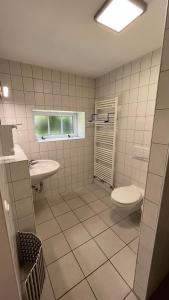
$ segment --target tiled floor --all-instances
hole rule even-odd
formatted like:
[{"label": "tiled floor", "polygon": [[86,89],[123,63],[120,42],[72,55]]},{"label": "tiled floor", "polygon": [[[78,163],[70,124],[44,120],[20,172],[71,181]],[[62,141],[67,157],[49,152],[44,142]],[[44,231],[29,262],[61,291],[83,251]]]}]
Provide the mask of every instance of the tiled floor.
[{"label": "tiled floor", "polygon": [[66,300],[92,300],[96,299],[101,300],[137,300],[136,296],[132,292],[138,243],[140,217],[139,213],[135,213],[129,216],[116,210],[111,201],[109,194],[96,185],[92,184],[75,191],[63,194],[56,197],[56,201],[39,200],[35,202],[35,210],[37,226],[37,233],[43,241],[43,247],[45,260],[47,268],[47,275],[42,296],[42,300],[55,300],[59,299]]}]

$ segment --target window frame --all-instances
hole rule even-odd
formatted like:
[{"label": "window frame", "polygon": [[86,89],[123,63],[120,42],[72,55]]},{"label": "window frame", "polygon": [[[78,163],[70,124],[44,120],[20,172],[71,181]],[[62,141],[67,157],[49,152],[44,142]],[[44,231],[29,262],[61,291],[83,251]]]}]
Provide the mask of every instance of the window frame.
[{"label": "window frame", "polygon": [[[66,111],[61,111],[49,110],[51,111],[45,110],[33,110],[33,117],[34,133],[38,141],[53,140],[65,139],[69,138],[73,138],[78,137],[78,112]],[[56,116],[65,117],[70,116],[72,117],[73,125],[73,133],[70,134],[50,134],[50,126],[49,117],[52,116]],[[35,116],[47,116],[48,118],[48,135],[45,135],[41,137],[36,135],[35,124]],[[63,122],[61,118],[61,132],[63,133]]]}]

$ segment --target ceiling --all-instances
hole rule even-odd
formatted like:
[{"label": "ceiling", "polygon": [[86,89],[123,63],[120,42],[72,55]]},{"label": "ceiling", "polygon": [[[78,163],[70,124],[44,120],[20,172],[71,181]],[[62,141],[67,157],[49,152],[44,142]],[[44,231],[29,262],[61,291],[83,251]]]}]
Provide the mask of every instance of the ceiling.
[{"label": "ceiling", "polygon": [[147,12],[134,22],[125,30],[120,33],[116,33],[99,25],[93,21],[93,16],[105,0],[4,0],[0,0],[0,57],[60,69],[60,70],[74,72],[92,77],[96,77],[140,56],[161,46],[162,43],[167,0],[147,0],[148,6]]}]

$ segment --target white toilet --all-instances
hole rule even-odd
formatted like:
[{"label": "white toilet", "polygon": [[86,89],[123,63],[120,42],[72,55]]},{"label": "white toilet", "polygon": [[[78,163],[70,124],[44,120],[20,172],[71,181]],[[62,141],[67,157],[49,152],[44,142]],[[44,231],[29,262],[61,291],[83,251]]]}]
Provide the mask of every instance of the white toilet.
[{"label": "white toilet", "polygon": [[128,185],[130,186],[125,186],[116,188],[112,191],[111,196],[111,198],[115,206],[120,209],[132,211],[135,211],[140,209],[142,205],[144,194],[144,190],[134,185]]}]

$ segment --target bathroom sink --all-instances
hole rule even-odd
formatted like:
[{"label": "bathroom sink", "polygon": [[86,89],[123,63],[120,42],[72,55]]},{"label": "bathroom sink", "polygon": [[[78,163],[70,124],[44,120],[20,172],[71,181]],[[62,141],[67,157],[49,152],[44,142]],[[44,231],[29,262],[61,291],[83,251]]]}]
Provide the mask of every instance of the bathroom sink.
[{"label": "bathroom sink", "polygon": [[60,165],[58,162],[51,160],[36,160],[30,162],[30,168],[29,166],[30,172],[31,182],[33,185],[39,183],[45,179],[53,175],[57,172],[60,167]]}]

